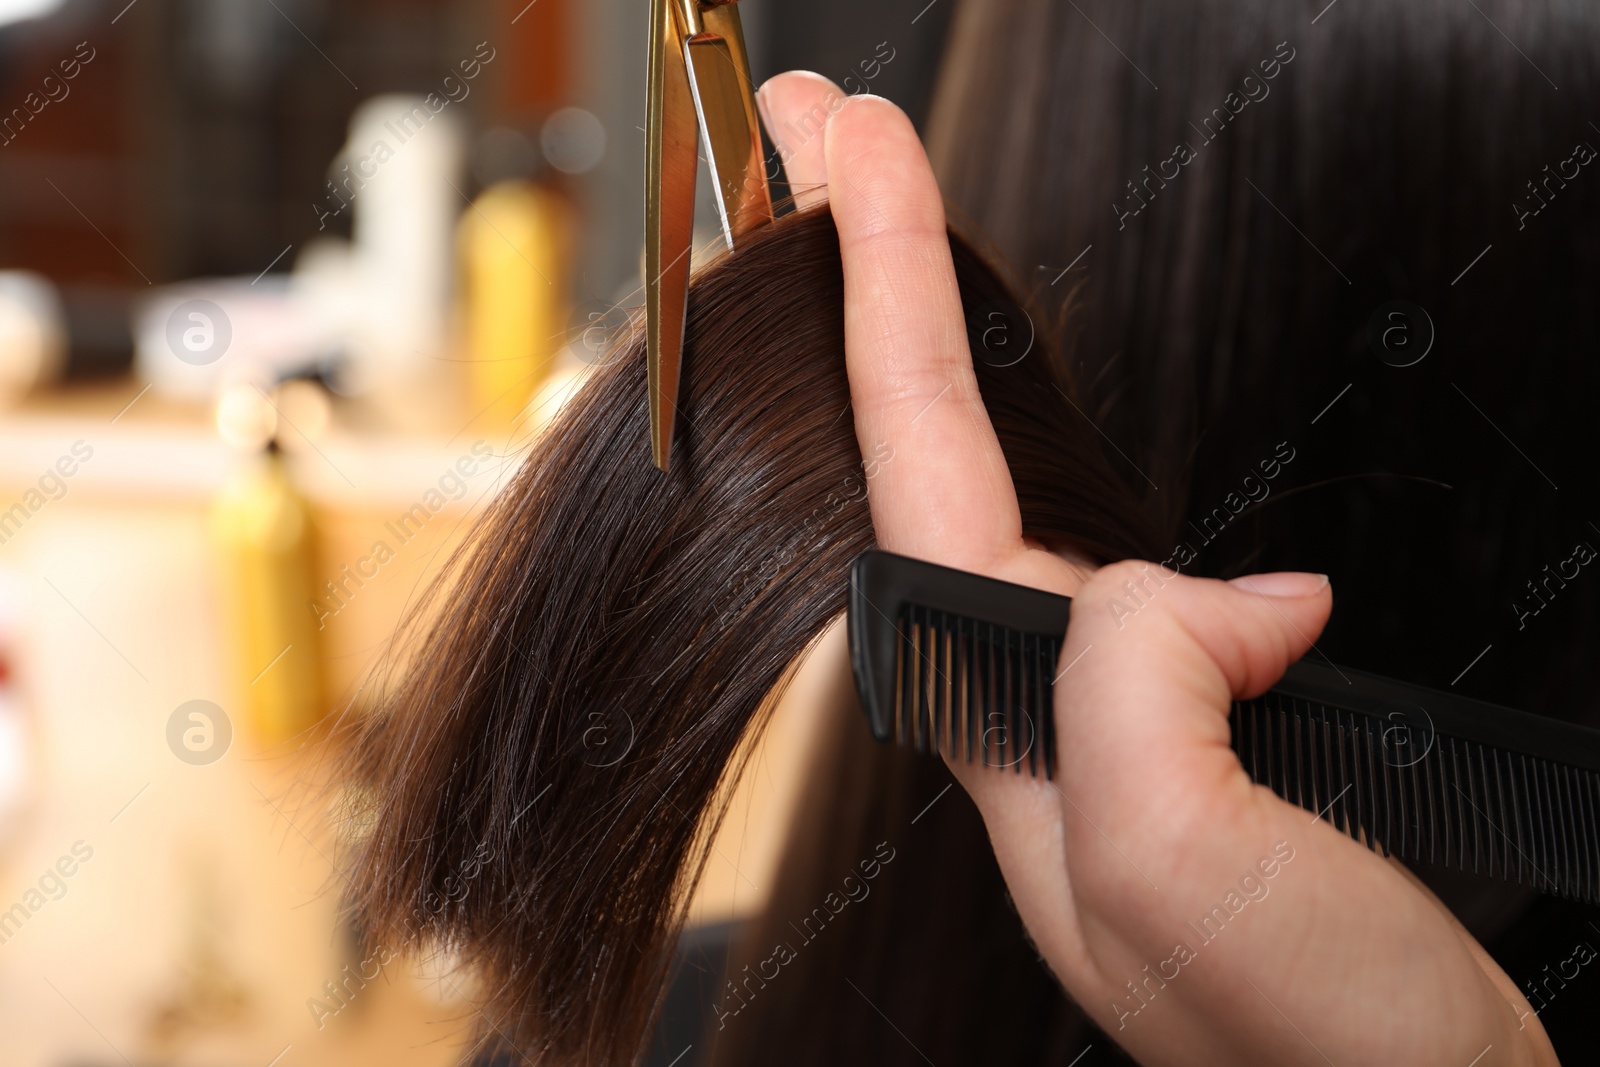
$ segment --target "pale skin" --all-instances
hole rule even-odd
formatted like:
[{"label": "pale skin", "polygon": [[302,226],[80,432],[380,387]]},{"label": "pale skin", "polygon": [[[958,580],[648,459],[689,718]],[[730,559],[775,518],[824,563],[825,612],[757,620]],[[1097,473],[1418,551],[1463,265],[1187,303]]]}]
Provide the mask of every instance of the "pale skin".
[{"label": "pale skin", "polygon": [[[1387,1063],[1449,1067],[1558,1064],[1542,1025],[1508,976],[1412,874],[1250,781],[1229,747],[1227,715],[1231,700],[1261,694],[1316,640],[1332,609],[1331,588],[1321,575],[1282,573],[1224,582],[1177,576],[1132,561],[1102,567],[1024,542],[1014,487],[976,386],[946,233],[943,203],[923,149],[905,114],[881,97],[849,96],[818,74],[789,71],[762,86],[761,109],[800,204],[829,200],[843,255],[847,362],[858,439],[866,456],[887,443],[895,458],[873,477],[868,494],[876,538],[885,549],[1072,596],[1076,604],[1059,666],[1073,665],[1055,689],[1061,770],[1055,783],[958,763],[951,768],[981,810],[999,864],[1029,933],[1067,992],[1141,1063],[1152,1065]],[[1108,608],[1113,598],[1128,604],[1130,580],[1145,605],[1120,621]],[[1229,917],[1197,932],[1201,919],[1221,904]]]}]

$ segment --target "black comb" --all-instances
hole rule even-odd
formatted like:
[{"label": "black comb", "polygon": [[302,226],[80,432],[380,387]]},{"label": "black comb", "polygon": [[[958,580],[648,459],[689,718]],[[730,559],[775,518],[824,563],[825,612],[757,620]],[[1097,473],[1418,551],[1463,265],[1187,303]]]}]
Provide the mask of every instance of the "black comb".
[{"label": "black comb", "polygon": [[[1250,778],[1383,854],[1533,886],[1544,893],[1600,904],[1600,731],[1344,668],[1300,661],[1266,695],[1232,705],[1231,742]],[[1054,681],[1073,666],[1057,664],[1070,612],[1071,598],[871,549],[853,561],[847,627],[856,686],[875,738],[931,752],[1053,777],[1056,754],[1052,699]]]}]

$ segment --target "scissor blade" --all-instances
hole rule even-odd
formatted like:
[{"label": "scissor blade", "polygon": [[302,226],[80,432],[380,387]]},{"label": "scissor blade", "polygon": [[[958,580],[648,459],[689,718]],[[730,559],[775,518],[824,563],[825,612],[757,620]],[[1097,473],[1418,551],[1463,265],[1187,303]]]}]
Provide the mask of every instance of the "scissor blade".
[{"label": "scissor blade", "polygon": [[718,192],[717,202],[722,231],[730,249],[738,247],[745,233],[774,218],[762,152],[759,124],[737,5],[730,4],[706,10],[702,15],[704,31],[689,38],[686,49],[696,111],[704,134],[712,177]]},{"label": "scissor blade", "polygon": [[668,468],[679,393],[694,213],[698,133],[683,38],[667,0],[651,0],[650,81],[647,140],[646,241],[647,352],[652,452],[655,464],[664,471]]}]

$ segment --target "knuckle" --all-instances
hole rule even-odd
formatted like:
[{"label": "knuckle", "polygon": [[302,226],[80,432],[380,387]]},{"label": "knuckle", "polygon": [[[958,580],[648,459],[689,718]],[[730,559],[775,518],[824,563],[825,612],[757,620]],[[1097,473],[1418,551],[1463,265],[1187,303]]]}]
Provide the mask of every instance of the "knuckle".
[{"label": "knuckle", "polygon": [[1098,569],[1085,584],[1080,596],[1086,593],[1100,598],[1126,595],[1130,586],[1137,593],[1151,600],[1160,589],[1178,579],[1178,575],[1163,570],[1160,565],[1143,560],[1130,558],[1113,562]]}]

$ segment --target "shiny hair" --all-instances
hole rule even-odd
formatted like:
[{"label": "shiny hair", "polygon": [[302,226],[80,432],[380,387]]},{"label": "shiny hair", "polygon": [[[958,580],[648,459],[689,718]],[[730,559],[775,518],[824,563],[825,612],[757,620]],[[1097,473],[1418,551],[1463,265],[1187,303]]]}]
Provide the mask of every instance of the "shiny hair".
[{"label": "shiny hair", "polygon": [[[659,1004],[688,902],[747,748],[789,670],[844,607],[848,562],[873,543],[867,481],[893,454],[856,439],[844,362],[843,291],[838,237],[826,207],[783,216],[739,251],[702,269],[691,283],[680,420],[669,473],[651,466],[642,332],[634,334],[564,407],[433,588],[434,613],[414,618],[412,651],[376,712],[349,729],[354,844],[350,903],[361,930],[375,942],[422,939],[453,951],[476,976],[481,1039],[530,1062],[628,1064],[640,1054]],[[970,802],[953,795],[907,838],[905,822],[949,776],[940,763],[874,747],[858,714],[836,709],[837,736],[813,779],[825,805],[817,827],[848,868],[801,848],[792,885],[847,875],[893,827],[900,852],[857,915],[847,952],[864,996],[896,1004],[920,989],[917,1013],[948,1016],[947,1062],[956,1062],[1035,1005],[1067,1002],[1027,945]],[[1048,340],[999,275],[967,242],[951,237],[955,267],[974,342],[976,379],[1017,487],[1025,536],[1105,561],[1149,552],[1156,543],[1137,501],[1102,456],[1097,435],[1052,369]],[[918,927],[931,906],[910,877],[920,871],[955,886],[934,928]],[[864,1008],[830,1022],[836,1040],[878,1024]],[[820,962],[847,950],[843,932],[832,950],[811,953]]]},{"label": "shiny hair", "polygon": [[[1073,293],[1067,348],[1089,414],[1112,441],[1169,538],[1200,550],[1191,572],[1220,576],[1291,568],[1330,574],[1337,604],[1317,648],[1336,662],[1600,727],[1600,580],[1550,580],[1579,543],[1600,547],[1594,399],[1600,392],[1600,161],[1582,162],[1600,147],[1600,6],[1588,0],[1299,0],[973,0],[958,7],[925,140],[943,192],[1011,262],[1034,268],[1039,294]],[[1422,870],[1417,871],[1520,985],[1592,931],[1588,910],[1531,892]],[[1600,1048],[1600,1016],[1576,998],[1553,1001],[1540,1018],[1562,1056],[1593,1063]],[[1298,450],[1289,471],[1214,537],[1205,521],[1282,440]],[[1398,322],[1412,349],[1384,351],[1383,331]],[[1180,143],[1196,157],[1169,166]]]}]

